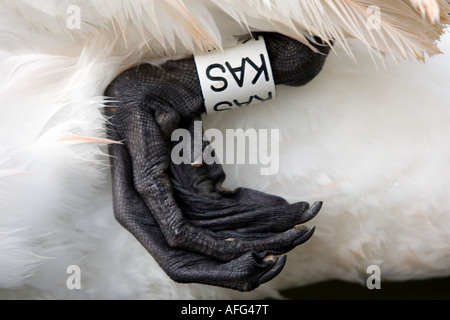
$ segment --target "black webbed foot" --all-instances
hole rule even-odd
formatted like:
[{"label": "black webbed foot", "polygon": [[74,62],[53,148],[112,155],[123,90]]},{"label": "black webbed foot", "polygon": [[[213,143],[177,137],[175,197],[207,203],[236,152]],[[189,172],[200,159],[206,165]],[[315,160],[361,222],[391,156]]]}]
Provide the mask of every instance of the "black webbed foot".
[{"label": "black webbed foot", "polygon": [[[199,164],[192,162],[196,157],[192,155],[190,163],[175,165],[172,161],[170,166],[169,175],[175,199],[178,205],[189,223],[215,232],[221,236],[239,239],[265,239],[294,228],[305,231],[305,238],[312,235],[312,230],[304,229],[298,225],[307,222],[317,214],[321,207],[321,202],[317,202],[311,207],[305,202],[290,204],[283,198],[247,188],[238,188],[232,191],[221,187],[226,177],[222,167],[217,161],[211,164]],[[190,136],[194,137],[194,120],[181,126],[190,132]],[[203,142],[203,149],[210,147],[209,142]],[[189,150],[194,150],[193,144]]]},{"label": "black webbed foot", "polygon": [[[193,209],[185,214],[175,199],[178,190],[172,186],[170,179],[170,172],[179,179],[177,181],[186,185],[192,185],[199,176],[205,179],[200,183],[209,183],[206,167],[193,167],[189,165],[172,166],[170,171],[171,141],[165,138],[155,118],[156,112],[146,108],[136,108],[130,105],[129,109],[118,107],[114,117],[110,120],[114,127],[117,140],[123,140],[130,154],[133,183],[134,187],[156,220],[169,246],[175,248],[199,253],[220,261],[230,261],[250,251],[262,251],[266,250],[274,254],[281,254],[290,250],[310,237],[309,230],[291,225],[288,229],[274,235],[269,233],[252,240],[246,237],[245,233],[231,242],[209,229],[200,226],[196,223],[189,223],[187,214],[199,214],[198,208],[206,204],[211,219],[216,219],[216,228],[222,215],[229,216],[230,227],[226,225],[228,220],[222,221],[224,229],[236,230],[240,224],[242,228],[249,224],[249,218],[257,216],[257,210],[251,209],[257,205],[251,204],[246,206],[245,201],[238,203],[232,201],[232,196],[218,198],[203,196],[190,206],[183,203],[185,209]],[[222,201],[227,201],[231,208],[216,209]],[[125,192],[124,186],[118,185],[115,193]],[[241,194],[252,193],[248,190],[239,192],[242,201],[246,199]],[[128,215],[126,219],[135,220],[135,215]],[[281,223],[273,220],[268,224],[276,225]],[[115,205],[128,206],[133,205],[128,203],[117,204]],[[278,215],[282,217],[291,218],[290,215]],[[192,198],[198,193],[193,189]],[[246,209],[250,208],[251,212],[245,213]],[[266,196],[267,200],[273,198]],[[260,208],[261,213],[265,211]]]},{"label": "black webbed foot", "polygon": [[[192,128],[192,122],[205,110],[193,59],[170,61],[158,67],[144,65],[125,71],[112,82],[105,94],[116,101],[104,110],[109,119],[108,129],[111,140],[123,141],[123,145],[110,145],[110,151],[113,161],[113,180],[114,210],[117,220],[137,238],[152,255],[171,278],[180,282],[196,282],[221,286],[241,290],[250,290],[276,276],[284,266],[285,257],[277,258],[310,238],[314,230],[299,225],[313,218],[321,208],[320,201],[311,206],[303,202],[289,204],[282,198],[243,188],[229,191],[221,187],[225,176],[219,163],[197,166],[186,164],[175,165],[171,161],[171,134],[177,127]],[[283,36],[268,34],[266,40],[276,83],[286,83],[290,85],[301,85],[310,81],[320,70],[327,55],[313,54],[309,48]],[[286,54],[279,50],[280,45],[284,46]],[[289,64],[297,66],[284,71]]]},{"label": "black webbed foot", "polygon": [[248,252],[241,256],[228,262],[221,262],[204,255],[198,254],[188,250],[177,249],[169,246],[157,222],[149,209],[135,189],[133,180],[132,163],[128,151],[124,145],[110,145],[110,151],[113,156],[112,161],[112,166],[115,217],[128,231],[132,233],[149,252],[169,276],[174,280],[180,282],[196,282],[206,284],[211,284],[241,291],[251,290],[275,277],[282,269],[286,261],[285,257],[276,258],[265,252]]}]

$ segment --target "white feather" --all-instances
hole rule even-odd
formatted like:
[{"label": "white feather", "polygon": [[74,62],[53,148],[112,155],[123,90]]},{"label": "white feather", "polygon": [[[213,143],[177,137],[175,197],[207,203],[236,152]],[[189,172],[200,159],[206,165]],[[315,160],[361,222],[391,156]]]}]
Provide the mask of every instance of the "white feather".
[{"label": "white feather", "polygon": [[[435,43],[450,20],[448,15],[450,6],[446,0],[399,0],[395,1],[379,0],[374,1],[358,0],[311,0],[307,1],[259,0],[245,1],[229,0],[217,1],[165,0],[155,1],[139,0],[130,2],[116,1],[101,1],[91,2],[66,0],[62,1],[51,0],[42,5],[32,1],[4,0],[0,8],[14,12],[12,16],[6,15],[7,19],[17,20],[17,16],[28,17],[23,23],[34,32],[50,33],[57,37],[59,45],[51,49],[63,50],[75,41],[78,45],[92,41],[92,37],[99,37],[111,41],[116,37],[118,44],[129,49],[146,49],[150,55],[173,55],[207,50],[225,45],[222,39],[228,37],[229,28],[219,24],[222,16],[234,20],[234,35],[240,35],[252,30],[274,31],[283,33],[306,43],[312,34],[320,37],[326,41],[334,40],[337,46],[342,47],[348,54],[352,54],[348,44],[348,38],[356,38],[363,42],[372,53],[388,53],[400,59],[414,58],[423,60],[426,54],[431,55],[439,53]],[[78,17],[80,21],[80,28],[69,28],[71,20]],[[373,7],[379,12],[375,26],[368,26],[374,17]],[[73,12],[74,7],[79,9]]]}]

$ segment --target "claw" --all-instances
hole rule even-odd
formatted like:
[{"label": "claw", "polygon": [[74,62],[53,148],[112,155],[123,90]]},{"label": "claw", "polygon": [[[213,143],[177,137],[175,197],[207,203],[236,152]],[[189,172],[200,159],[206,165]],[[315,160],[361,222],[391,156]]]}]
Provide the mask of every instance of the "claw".
[{"label": "claw", "polygon": [[315,202],[308,210],[306,210],[302,215],[299,223],[304,223],[314,218],[318,213],[321,209],[323,202],[321,201],[317,201],[319,202]]},{"label": "claw", "polygon": [[274,264],[264,275],[259,278],[258,285],[260,285],[271,280],[279,274],[283,268],[285,264],[287,259],[286,255],[283,256],[277,259]]},{"label": "claw", "polygon": [[315,226],[311,227],[312,228],[304,227],[306,228],[305,233],[294,242],[294,246],[298,246],[298,245],[302,244],[308,240],[310,239],[313,234],[315,230]]},{"label": "claw", "polygon": [[303,225],[297,224],[299,225],[295,225],[294,228],[295,230],[307,232],[309,230],[308,227],[307,227]]}]

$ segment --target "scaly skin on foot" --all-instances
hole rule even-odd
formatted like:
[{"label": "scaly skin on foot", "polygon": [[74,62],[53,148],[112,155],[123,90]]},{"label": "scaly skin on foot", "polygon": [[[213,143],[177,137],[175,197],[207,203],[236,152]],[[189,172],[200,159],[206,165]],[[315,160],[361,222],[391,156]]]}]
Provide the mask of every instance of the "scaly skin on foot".
[{"label": "scaly skin on foot", "polygon": [[[321,201],[310,206],[304,202],[289,204],[282,198],[242,187],[230,192],[222,187],[225,176],[220,163],[197,165],[185,164],[175,165],[170,158],[172,145],[171,134],[176,128],[185,128],[193,134],[193,124],[205,110],[202,94],[193,58],[168,61],[161,66],[141,65],[121,73],[107,88],[105,95],[115,101],[105,108],[105,114],[108,118],[108,134],[110,138],[124,143],[111,145],[114,209],[116,219],[137,238],[172,279],[179,282],[195,282],[225,287],[243,291],[251,290],[268,281],[281,272],[286,260],[285,256],[279,257],[312,237],[314,229],[299,225],[315,217],[321,207]],[[315,44],[322,53],[314,53],[311,49],[297,41],[278,34],[266,33],[264,36],[276,84],[299,86],[306,84],[320,72],[330,47]]]}]

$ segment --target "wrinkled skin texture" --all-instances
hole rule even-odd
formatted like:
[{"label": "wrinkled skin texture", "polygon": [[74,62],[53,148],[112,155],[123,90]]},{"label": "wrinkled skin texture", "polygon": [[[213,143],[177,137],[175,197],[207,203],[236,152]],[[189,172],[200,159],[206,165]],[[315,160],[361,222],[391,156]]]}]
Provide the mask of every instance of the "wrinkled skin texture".
[{"label": "wrinkled skin texture", "polygon": [[[111,144],[114,210],[116,219],[137,238],[173,280],[184,283],[193,282],[214,285],[244,291],[252,290],[278,275],[286,261],[286,253],[313,236],[314,229],[299,225],[313,218],[320,211],[321,201],[312,205],[302,202],[290,204],[282,198],[242,187],[232,191],[222,187],[225,175],[220,164],[194,166],[190,164],[174,165],[170,158],[172,146],[171,133],[178,128],[188,129],[193,137],[193,124],[205,110],[199,82],[193,57],[181,60],[168,61],[161,66],[141,65],[123,72],[107,88],[105,95],[115,101],[104,109],[108,120],[108,133],[110,138],[124,144]],[[329,50],[327,46],[315,45],[322,53],[315,53],[308,47],[294,40],[278,34],[264,34],[275,83],[296,86],[305,85],[318,74],[324,63]]]}]

